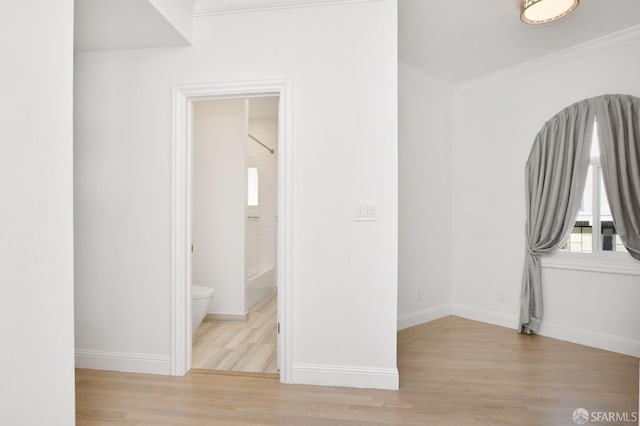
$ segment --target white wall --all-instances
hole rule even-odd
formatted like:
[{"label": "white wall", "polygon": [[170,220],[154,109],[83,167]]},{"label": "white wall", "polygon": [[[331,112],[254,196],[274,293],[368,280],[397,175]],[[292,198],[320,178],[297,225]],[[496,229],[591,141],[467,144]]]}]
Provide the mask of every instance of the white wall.
[{"label": "white wall", "polygon": [[[249,166],[258,168],[259,184],[259,204],[253,211],[259,216],[258,243],[258,272],[276,268],[277,246],[278,185],[277,172],[278,119],[277,115],[278,109],[278,102],[270,102],[275,110],[271,118],[254,117],[251,112],[256,103],[261,102],[261,98],[249,99],[249,132],[269,147],[276,150],[273,154],[254,141],[250,139],[248,143],[248,158]],[[262,98],[271,100],[273,98]]]},{"label": "white wall", "polygon": [[72,127],[73,101],[73,0],[24,0],[0,3],[0,50],[3,54],[0,75],[4,83],[0,100],[0,139],[2,147],[0,158],[0,310],[0,372],[0,425],[40,425],[66,426],[75,424],[73,352],[73,183]]},{"label": "white wall", "polygon": [[246,311],[245,304],[245,224],[247,196],[247,119],[245,99],[224,100],[195,102],[193,110],[193,212],[192,239],[194,247],[192,258],[192,284],[215,288],[215,294],[209,308],[210,313],[234,315],[244,315]]},{"label": "white wall", "polygon": [[[247,222],[247,253],[254,248],[255,258],[252,263],[247,262],[247,306],[248,310],[275,292],[276,281],[278,201],[278,166],[277,162],[278,130],[278,98],[270,97],[249,99],[249,113],[248,122],[250,134],[275,151],[272,153],[250,138],[247,145],[248,158],[248,166],[257,168],[258,174],[258,185],[259,205],[248,207],[249,216],[254,217]],[[264,274],[252,278],[252,276],[260,273]],[[249,236],[249,230],[255,231]]]},{"label": "white wall", "polygon": [[[517,328],[524,249],[525,202],[524,197],[524,166],[535,136],[546,121],[565,107],[579,100],[607,93],[625,93],[639,96],[638,76],[640,72],[640,30],[636,30],[458,86],[454,92],[453,177],[453,268],[454,313]],[[640,277],[622,275],[562,270],[543,270],[545,310],[544,324],[541,333],[577,342],[625,352],[640,356],[640,310],[636,307],[640,296]]]},{"label": "white wall", "polygon": [[[397,0],[374,1],[205,17],[194,20],[193,48],[78,53],[76,60],[78,179],[77,207],[79,243],[83,254],[77,269],[78,342],[88,355],[103,352],[114,356],[110,368],[133,369],[126,354],[137,353],[137,360],[161,361],[157,371],[166,372],[170,348],[172,84],[235,81],[291,76],[293,80],[293,299],[293,381],[377,387],[397,387],[396,350],[397,282]],[[372,223],[353,223],[353,202],[378,202],[381,221]]]},{"label": "white wall", "polygon": [[404,328],[448,315],[451,311],[451,178],[452,168],[451,145],[451,120],[453,87],[432,77],[404,63],[399,63],[399,237],[398,328]]},{"label": "white wall", "polygon": [[[249,167],[255,167],[258,171],[258,205],[248,207],[247,232],[247,309],[249,310],[266,298],[274,294],[276,290],[276,268],[278,233],[278,151],[272,153],[250,138],[247,147]],[[276,150],[278,145],[278,98],[255,98],[249,100],[249,132],[268,147]],[[261,117],[253,114],[265,109],[271,112],[271,117]]]}]

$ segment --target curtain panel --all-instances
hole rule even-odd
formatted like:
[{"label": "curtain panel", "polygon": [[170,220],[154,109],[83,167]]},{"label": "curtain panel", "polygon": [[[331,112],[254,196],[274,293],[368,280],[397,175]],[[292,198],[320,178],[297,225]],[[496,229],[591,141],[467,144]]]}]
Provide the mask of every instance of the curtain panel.
[{"label": "curtain panel", "polygon": [[591,100],[585,100],[567,107],[546,123],[536,137],[525,168],[526,228],[526,250],[522,284],[520,318],[520,332],[529,334],[538,331],[543,314],[542,290],[540,256],[552,253],[562,245],[572,230],[582,197],[589,165],[594,118],[594,107]]},{"label": "curtain panel", "polygon": [[595,99],[596,113],[600,146],[600,159],[604,185],[616,231],[630,255],[636,259],[640,260],[640,99],[632,96],[624,95],[605,95]]}]

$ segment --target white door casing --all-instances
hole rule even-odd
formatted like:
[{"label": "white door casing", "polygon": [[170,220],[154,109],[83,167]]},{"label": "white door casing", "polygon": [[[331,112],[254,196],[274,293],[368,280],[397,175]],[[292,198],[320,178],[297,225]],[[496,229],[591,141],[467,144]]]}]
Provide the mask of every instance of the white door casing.
[{"label": "white door casing", "polygon": [[279,96],[278,167],[277,283],[277,310],[279,329],[277,348],[281,383],[291,383],[293,359],[292,325],[292,240],[293,206],[292,201],[293,155],[292,90],[293,82],[291,77],[281,79],[177,85],[173,88],[174,120],[173,124],[172,175],[172,282],[171,305],[171,375],[184,376],[191,367],[191,288],[192,166],[192,105],[194,101],[265,96]]}]

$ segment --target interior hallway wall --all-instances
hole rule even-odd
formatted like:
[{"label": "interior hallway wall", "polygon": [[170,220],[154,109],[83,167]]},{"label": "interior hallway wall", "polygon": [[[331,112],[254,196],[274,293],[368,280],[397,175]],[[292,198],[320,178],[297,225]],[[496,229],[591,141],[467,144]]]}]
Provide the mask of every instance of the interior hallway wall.
[{"label": "interior hallway wall", "polygon": [[[78,354],[84,365],[123,370],[168,373],[171,338],[171,248],[172,88],[177,84],[291,78],[293,121],[292,229],[293,273],[293,382],[395,388],[399,385],[396,362],[397,296],[397,207],[398,197],[397,130],[397,0],[381,0],[200,17],[193,21],[193,47],[80,53],[76,57],[76,145],[80,155],[78,180],[83,182],[76,195],[80,254],[76,285]],[[379,222],[354,222],[354,202],[378,204]]]},{"label": "interior hallway wall", "polygon": [[73,355],[74,338],[73,249],[73,0],[22,0],[0,2],[0,51],[3,57],[0,72],[3,83],[0,105],[0,322],[0,425],[36,425],[71,426],[75,424],[74,370]]}]

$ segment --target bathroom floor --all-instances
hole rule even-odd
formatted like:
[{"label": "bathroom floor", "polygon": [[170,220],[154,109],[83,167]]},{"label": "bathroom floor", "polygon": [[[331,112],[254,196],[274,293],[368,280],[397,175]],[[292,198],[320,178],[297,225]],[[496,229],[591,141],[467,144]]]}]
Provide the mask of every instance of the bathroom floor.
[{"label": "bathroom floor", "polygon": [[246,321],[222,321],[205,319],[197,331],[193,339],[192,362],[192,368],[200,369],[264,373],[278,373],[277,364],[277,338],[276,334],[277,312],[276,296],[272,295],[254,307],[249,313]]}]

